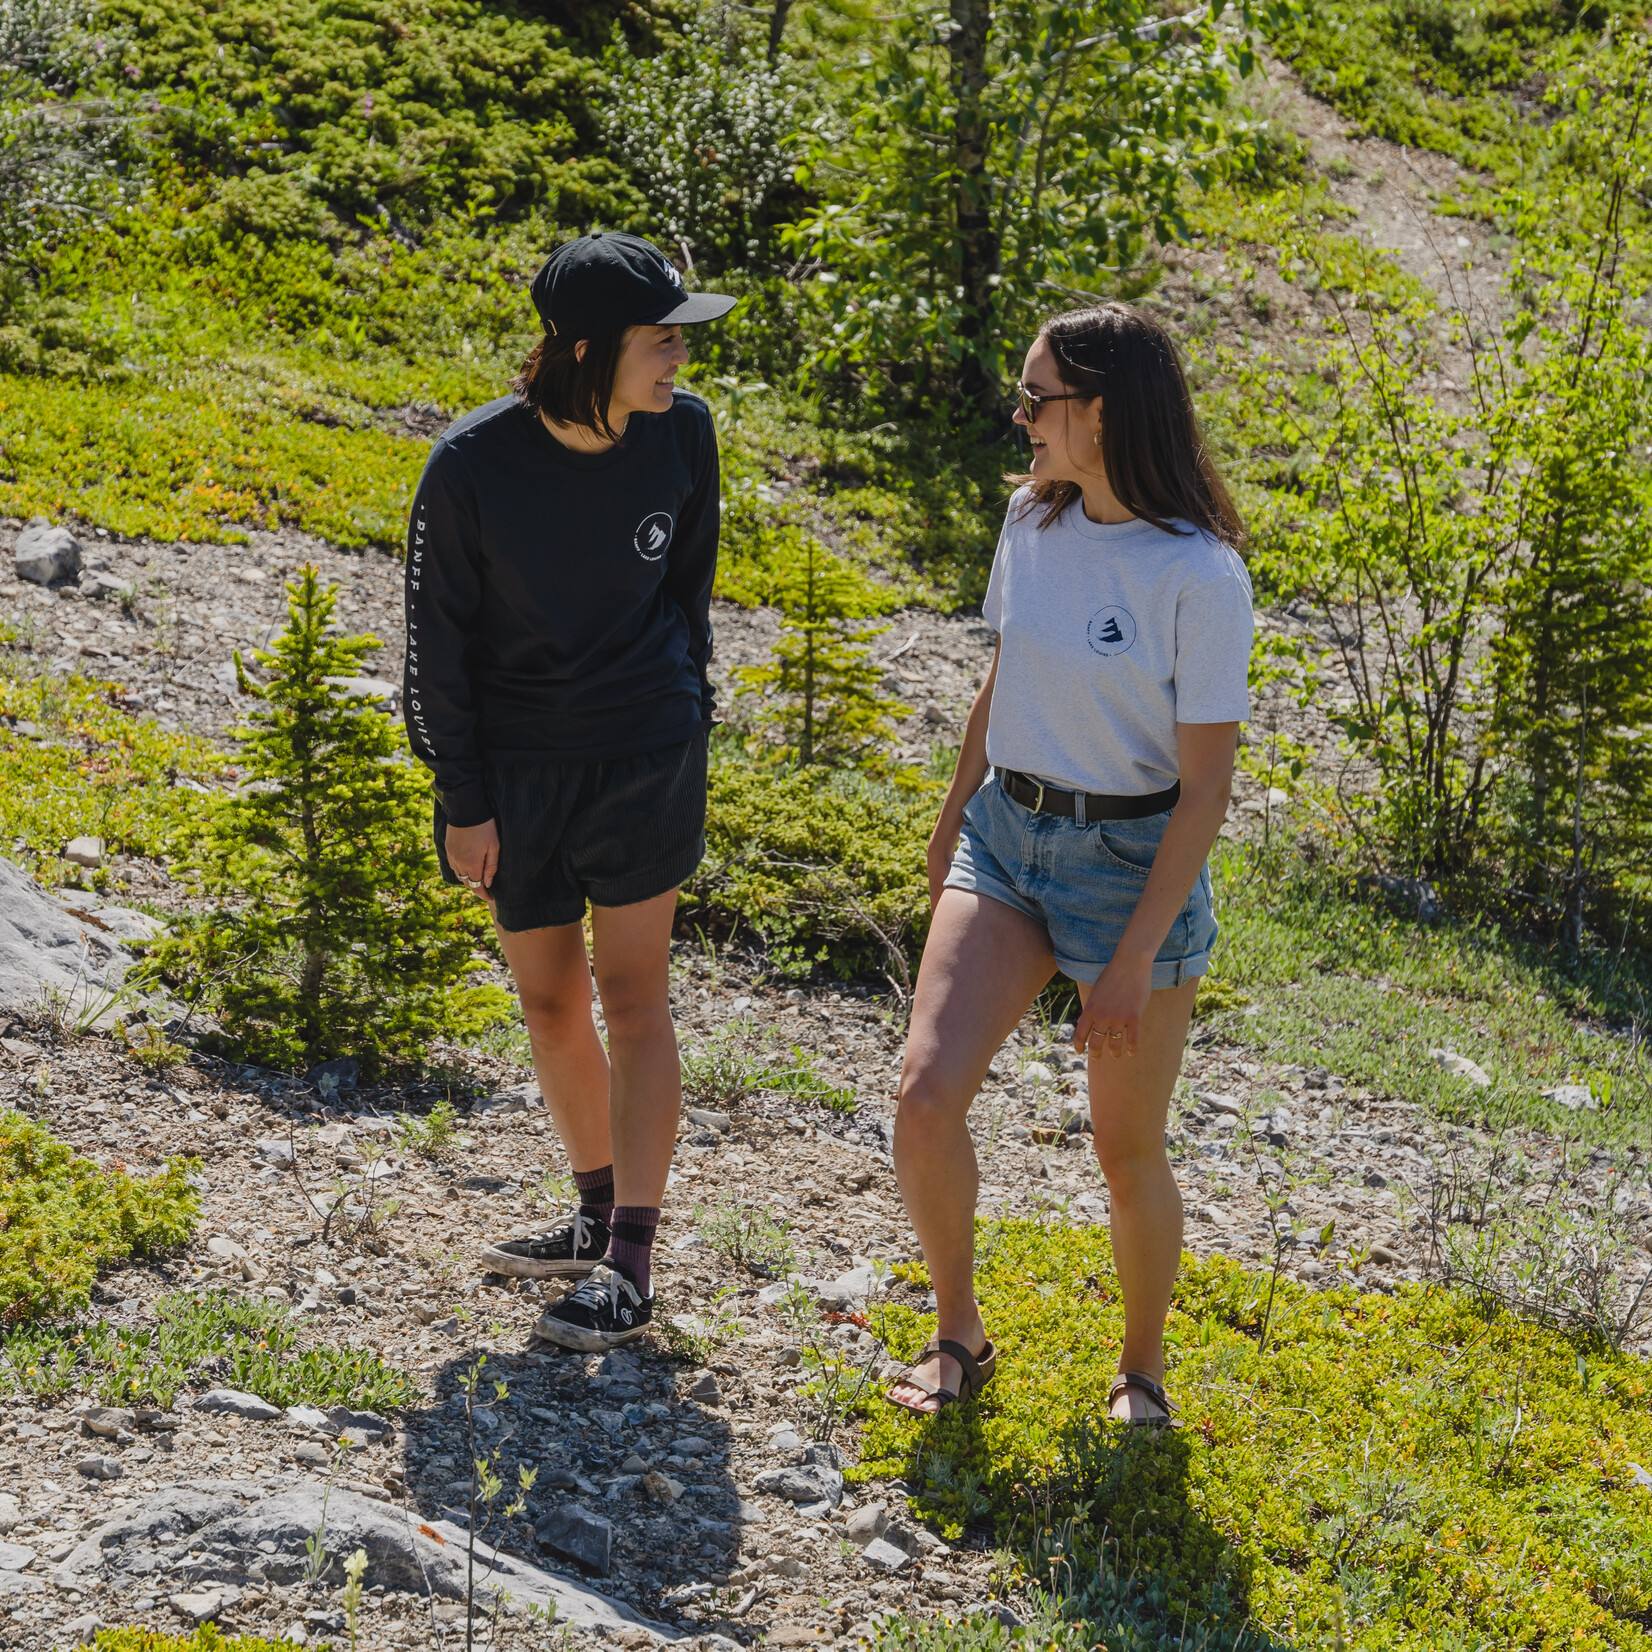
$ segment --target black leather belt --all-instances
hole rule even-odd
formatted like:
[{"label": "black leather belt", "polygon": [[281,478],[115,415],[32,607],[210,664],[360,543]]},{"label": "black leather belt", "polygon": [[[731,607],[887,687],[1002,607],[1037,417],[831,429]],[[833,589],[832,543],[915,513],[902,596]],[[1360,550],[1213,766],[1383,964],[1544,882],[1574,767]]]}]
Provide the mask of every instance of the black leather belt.
[{"label": "black leather belt", "polygon": [[1068,818],[1077,818],[1076,797],[1083,795],[1086,821],[1144,819],[1173,809],[1180,797],[1179,780],[1169,788],[1155,793],[1130,796],[1099,794],[1080,794],[1048,786],[1029,775],[1000,768],[995,771],[1001,787],[1013,800],[1033,812],[1047,813]]}]

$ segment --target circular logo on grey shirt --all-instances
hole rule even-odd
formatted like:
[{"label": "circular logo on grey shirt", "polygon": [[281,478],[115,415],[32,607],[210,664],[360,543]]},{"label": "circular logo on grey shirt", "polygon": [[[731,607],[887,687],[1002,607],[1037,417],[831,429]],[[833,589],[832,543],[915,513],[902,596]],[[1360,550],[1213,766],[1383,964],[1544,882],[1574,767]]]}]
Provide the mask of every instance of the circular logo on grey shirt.
[{"label": "circular logo on grey shirt", "polygon": [[660,560],[670,543],[673,527],[673,518],[668,512],[654,512],[643,519],[634,533],[634,546],[640,556],[649,561]]},{"label": "circular logo on grey shirt", "polygon": [[1101,655],[1110,657],[1128,651],[1136,640],[1137,625],[1129,611],[1116,605],[1101,608],[1091,616],[1086,630],[1090,649]]}]

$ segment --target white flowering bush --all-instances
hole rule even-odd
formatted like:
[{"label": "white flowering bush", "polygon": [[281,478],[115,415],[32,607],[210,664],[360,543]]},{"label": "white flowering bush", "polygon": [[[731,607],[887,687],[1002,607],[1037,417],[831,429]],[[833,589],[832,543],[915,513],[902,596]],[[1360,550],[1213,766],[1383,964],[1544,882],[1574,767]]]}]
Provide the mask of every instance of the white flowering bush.
[{"label": "white flowering bush", "polygon": [[610,96],[603,120],[607,143],[646,192],[655,236],[692,263],[715,266],[759,264],[768,256],[771,238],[770,207],[795,170],[796,91],[724,8],[713,8],[696,17],[656,55],[639,59],[617,40],[607,57]]}]

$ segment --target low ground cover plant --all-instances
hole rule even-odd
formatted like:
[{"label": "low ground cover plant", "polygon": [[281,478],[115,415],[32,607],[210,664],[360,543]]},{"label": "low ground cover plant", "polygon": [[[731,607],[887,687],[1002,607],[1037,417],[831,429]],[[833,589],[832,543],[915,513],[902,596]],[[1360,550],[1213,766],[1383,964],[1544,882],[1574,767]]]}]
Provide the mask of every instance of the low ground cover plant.
[{"label": "low ground cover plant", "polygon": [[[1066,1611],[1106,1642],[1121,1577],[1139,1623],[1198,1624],[1209,1646],[1324,1645],[1387,1649],[1436,1648],[1449,1624],[1475,1645],[1644,1648],[1651,1595],[1652,1504],[1634,1471],[1652,1452],[1651,1380],[1643,1363],[1432,1288],[1403,1287],[1393,1295],[1277,1284],[1265,1353],[1257,1345],[1271,1280],[1222,1258],[1185,1259],[1169,1324],[1169,1384],[1185,1423],[1176,1433],[1129,1430],[1094,1421],[1117,1361],[1123,1317],[1105,1233],[1022,1221],[983,1226],[978,1287],[1002,1368],[980,1403],[952,1409],[926,1427],[883,1405],[867,1404],[861,1478],[905,1477],[918,1507],[951,1533],[983,1525],[1018,1552],[1025,1575],[1062,1595]],[[880,1326],[897,1358],[913,1356],[933,1327],[933,1317],[890,1306]]]},{"label": "low ground cover plant", "polygon": [[[213,1624],[207,1624],[188,1636],[178,1636],[150,1628],[134,1626],[98,1629],[92,1644],[96,1652],[288,1652],[291,1642],[272,1642],[261,1637],[226,1635]],[[334,1642],[316,1643],[316,1652],[332,1652]]]},{"label": "low ground cover plant", "polygon": [[137,1178],[120,1169],[103,1169],[54,1138],[49,1131],[17,1112],[0,1112],[0,1325],[78,1311],[86,1306],[99,1270],[140,1254],[150,1254],[181,1243],[192,1233],[200,1212],[200,1196],[188,1178],[196,1161],[175,1159],[155,1178]]},{"label": "low ground cover plant", "polygon": [[174,784],[180,777],[202,782],[222,775],[228,760],[203,739],[162,729],[157,722],[136,718],[116,704],[121,685],[78,676],[49,677],[22,669],[16,657],[0,653],[0,720],[0,756],[8,781],[0,791],[0,835],[13,859],[22,856],[39,879],[50,885],[79,870],[58,858],[66,841],[81,834],[101,837],[108,852],[159,856],[169,845],[197,795]]},{"label": "low ground cover plant", "polygon": [[156,1329],[117,1329],[100,1320],[20,1329],[0,1338],[0,1387],[38,1398],[55,1398],[79,1389],[106,1405],[152,1404],[168,1409],[187,1386],[227,1386],[254,1393],[274,1405],[343,1405],[381,1409],[404,1405],[413,1391],[407,1376],[372,1350],[311,1340],[309,1320],[280,1303],[260,1298],[236,1298],[221,1290],[172,1292],[158,1300]]}]

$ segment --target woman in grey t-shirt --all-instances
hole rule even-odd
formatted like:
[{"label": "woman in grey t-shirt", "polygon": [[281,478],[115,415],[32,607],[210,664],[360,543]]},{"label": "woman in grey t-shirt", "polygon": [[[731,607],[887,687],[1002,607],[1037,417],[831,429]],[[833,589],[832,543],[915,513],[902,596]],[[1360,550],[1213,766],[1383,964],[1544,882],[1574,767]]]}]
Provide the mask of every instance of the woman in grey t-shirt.
[{"label": "woman in grey t-shirt", "polygon": [[1205,449],[1173,343],[1154,320],[1121,303],[1065,314],[1047,325],[1026,356],[1017,422],[1026,425],[1035,457],[1009,507],[982,611],[999,635],[993,663],[968,719],[959,761],[927,853],[934,918],[919,977],[900,1090],[893,1155],[901,1188],[937,1294],[938,1336],[888,1393],[893,1403],[926,1415],[990,1381],[997,1357],[973,1294],[973,1222],[979,1175],[965,1116],[998,1048],[1057,969],[1077,982],[1084,1007],[1073,1040],[1087,1058],[1095,1150],[1110,1191],[1112,1239],[1127,1321],[1119,1374],[1108,1399],[1113,1416],[1146,1424],[1168,1422],[1173,1408],[1163,1388],[1163,1332],[1181,1249],[1182,1201],[1165,1152],[1164,1128],[1198,984],[1217,934],[1206,858],[1226,813],[1239,725],[1248,716],[1251,584],[1235,550],[1243,528]]}]

